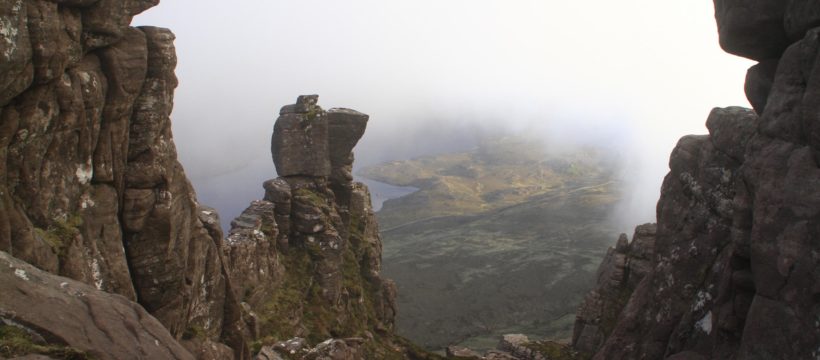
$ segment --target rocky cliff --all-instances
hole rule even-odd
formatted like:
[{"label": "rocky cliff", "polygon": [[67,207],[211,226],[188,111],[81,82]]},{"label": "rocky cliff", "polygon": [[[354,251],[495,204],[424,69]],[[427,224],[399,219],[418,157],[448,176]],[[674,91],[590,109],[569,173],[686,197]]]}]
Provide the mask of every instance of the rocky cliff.
[{"label": "rocky cliff", "polygon": [[795,0],[715,0],[715,7],[721,46],[730,53],[760,61],[748,71],[745,89],[754,110],[731,108],[713,110],[706,123],[710,135],[682,137],[670,157],[670,172],[665,178],[657,208],[657,228],[639,227],[631,243],[623,236],[601,265],[598,289],[590,294],[578,312],[573,343],[577,350],[595,354],[594,359],[815,359],[820,357],[820,282],[819,261],[820,235],[820,119],[818,115],[820,83],[820,2]]},{"label": "rocky cliff", "polygon": [[[176,85],[174,35],[164,28],[129,28],[132,16],[156,4],[158,1],[68,1],[10,0],[0,5],[0,131],[0,250],[52,274],[70,278],[136,302],[158,319],[175,339],[198,328],[202,335],[196,342],[182,341],[196,352],[205,343],[216,352],[248,357],[244,341],[233,329],[240,326],[240,304],[231,296],[228,272],[221,259],[222,239],[209,232],[199,219],[195,195],[176,157],[169,117]],[[3,296],[0,316],[16,324],[30,324],[30,320],[5,302],[10,299]],[[63,337],[57,337],[70,345],[76,344]]]},{"label": "rocky cliff", "polygon": [[[56,357],[112,359],[153,358],[247,359],[264,346],[299,336],[307,338],[304,352],[316,356],[343,348],[351,354],[378,353],[402,358],[403,340],[392,336],[395,288],[379,276],[381,246],[366,187],[351,181],[352,149],[364,131],[367,116],[351,110],[324,111],[315,105],[316,97],[304,97],[295,105],[284,108],[273,135],[273,156],[281,178],[265,183],[265,199],[253,203],[235,222],[225,240],[214,210],[200,205],[177,157],[169,118],[176,86],[174,36],[169,30],[151,27],[130,28],[131,17],[157,4],[157,0],[13,0],[0,2],[0,260],[0,291],[0,357],[11,357],[34,352]],[[329,338],[331,346],[309,349]]]}]

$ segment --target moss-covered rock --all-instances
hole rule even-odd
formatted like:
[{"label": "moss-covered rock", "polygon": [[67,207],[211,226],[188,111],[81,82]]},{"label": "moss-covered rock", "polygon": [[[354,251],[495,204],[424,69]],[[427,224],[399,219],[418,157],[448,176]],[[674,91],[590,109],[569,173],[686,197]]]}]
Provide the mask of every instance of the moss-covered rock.
[{"label": "moss-covered rock", "polygon": [[69,360],[83,360],[94,359],[86,353],[63,345],[55,344],[49,344],[42,340],[35,340],[33,334],[21,327],[10,325],[0,324],[0,356],[10,358],[30,354],[38,354],[47,355],[53,358]]}]

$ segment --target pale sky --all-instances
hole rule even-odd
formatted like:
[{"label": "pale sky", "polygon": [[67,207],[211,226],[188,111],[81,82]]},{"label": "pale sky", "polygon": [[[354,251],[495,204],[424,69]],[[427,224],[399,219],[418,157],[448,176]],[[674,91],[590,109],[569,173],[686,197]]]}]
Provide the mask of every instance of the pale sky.
[{"label": "pale sky", "polygon": [[269,150],[271,128],[281,106],[293,102],[298,95],[317,93],[324,108],[349,107],[372,115],[367,132],[355,152],[360,165],[438,151],[463,143],[475,131],[486,133],[517,131],[536,135],[552,143],[614,143],[625,158],[626,198],[621,212],[624,232],[642,222],[653,221],[660,183],[667,170],[668,155],[681,135],[707,133],[704,124],[711,107],[737,105],[749,107],[742,90],[746,70],[753,62],[724,53],[719,49],[712,0],[588,0],[584,1],[524,0],[239,0],[230,2],[210,0],[167,0],[134,19],[134,24],[169,27],[177,36],[179,86],[176,93],[173,119],[175,140],[181,160],[203,203],[215,206],[226,217],[233,217],[253,199],[262,197],[261,181],[275,176]]}]

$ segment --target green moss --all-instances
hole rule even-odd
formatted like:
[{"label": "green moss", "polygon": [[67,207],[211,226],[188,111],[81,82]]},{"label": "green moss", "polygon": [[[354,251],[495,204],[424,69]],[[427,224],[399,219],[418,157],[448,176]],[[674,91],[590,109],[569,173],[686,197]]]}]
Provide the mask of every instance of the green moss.
[{"label": "green moss", "polygon": [[79,227],[83,224],[82,219],[79,215],[75,214],[70,216],[69,216],[64,220],[57,220],[55,221],[45,229],[35,227],[34,229],[36,234],[50,245],[54,251],[59,257],[63,256],[68,245],[80,232]]},{"label": "green moss", "polygon": [[356,216],[351,216],[349,222],[349,235],[353,242],[359,244],[364,238],[364,233],[365,227],[361,218]]},{"label": "green moss", "polygon": [[313,120],[317,117],[320,112],[316,106],[311,106],[308,111],[306,115],[308,119],[312,121]]},{"label": "green moss", "polygon": [[261,350],[263,346],[263,344],[261,340],[256,340],[252,342],[251,343],[249,346],[253,354],[258,354]]},{"label": "green moss", "polygon": [[276,240],[274,239],[275,227],[275,223],[269,222],[263,222],[260,227],[260,231],[266,235],[267,237],[271,239],[271,241]]},{"label": "green moss", "polygon": [[299,328],[302,318],[306,296],[311,293],[313,267],[307,251],[303,248],[293,248],[287,256],[283,257],[286,276],[280,288],[276,291],[271,299],[258,311],[260,317],[262,334],[266,334],[262,340],[274,341],[288,339],[300,333]]},{"label": "green moss", "polygon": [[319,194],[309,189],[301,188],[294,191],[294,197],[302,198],[306,200],[313,205],[318,207],[322,207],[327,206],[327,202],[325,198]]},{"label": "green moss", "polygon": [[64,346],[49,344],[38,344],[34,342],[30,334],[25,330],[16,326],[4,325],[0,325],[0,356],[9,358],[29,354],[43,354],[57,359],[72,360],[83,360],[92,359],[91,356],[83,352]]},{"label": "green moss", "polygon": [[585,360],[590,358],[584,354],[579,353],[573,350],[570,346],[551,341],[537,341],[524,344],[525,347],[543,355],[548,359],[555,360]]},{"label": "green moss", "polygon": [[184,331],[182,336],[183,340],[197,339],[202,340],[207,340],[207,333],[205,329],[200,326],[194,325]]},{"label": "green moss", "polygon": [[[282,284],[267,303],[255,312],[259,314],[261,339],[249,345],[257,353],[263,346],[298,336],[306,339],[309,346],[313,346],[330,338],[340,338],[359,337],[367,340],[360,347],[364,359],[405,359],[407,355],[414,359],[442,359],[430,355],[391,333],[381,330],[375,305],[381,295],[380,285],[371,283],[365,275],[370,270],[361,268],[358,244],[363,240],[365,227],[362,219],[353,217],[348,224],[352,240],[341,250],[339,269],[341,280],[341,303],[334,305],[327,301],[321,287],[317,282],[316,265],[330,255],[316,243],[303,242],[293,247],[281,257],[285,270]],[[326,205],[326,201],[322,196],[306,189],[299,189],[295,195],[309,201]]]}]

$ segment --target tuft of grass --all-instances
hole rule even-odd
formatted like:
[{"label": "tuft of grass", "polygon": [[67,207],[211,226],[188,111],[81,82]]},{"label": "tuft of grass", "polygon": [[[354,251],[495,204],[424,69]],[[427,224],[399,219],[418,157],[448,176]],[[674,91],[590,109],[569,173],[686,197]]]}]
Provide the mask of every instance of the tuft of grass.
[{"label": "tuft of grass", "polygon": [[310,203],[318,207],[323,207],[327,206],[327,201],[324,197],[317,193],[309,189],[303,188],[294,191],[294,197],[299,197],[305,199]]},{"label": "tuft of grass", "polygon": [[30,354],[38,354],[47,355],[53,358],[64,360],[89,360],[94,358],[88,354],[69,347],[52,344],[40,344],[36,343],[28,332],[20,327],[8,325],[0,325],[0,357],[9,358]]},{"label": "tuft of grass", "polygon": [[188,328],[183,332],[182,339],[184,340],[197,339],[202,340],[206,340],[208,336],[207,335],[207,331],[200,326],[194,325]]},{"label": "tuft of grass", "polygon": [[82,218],[77,214],[69,216],[64,220],[57,220],[55,221],[45,229],[35,227],[34,230],[37,235],[48,243],[56,254],[61,258],[65,255],[66,248],[71,242],[80,232],[79,228],[83,223]]},{"label": "tuft of grass", "polygon": [[321,109],[319,107],[315,106],[311,106],[308,111],[306,115],[308,119],[308,120],[312,121],[321,113]]}]

